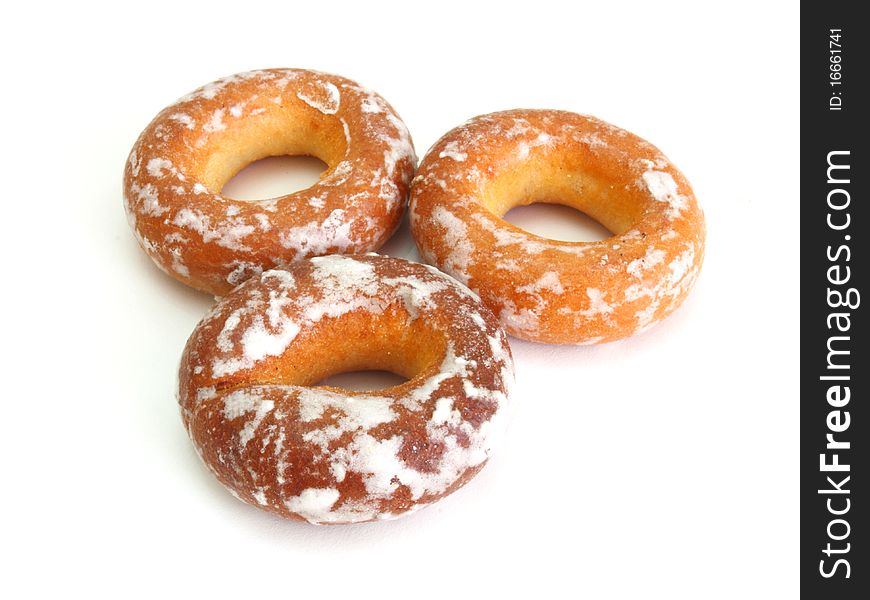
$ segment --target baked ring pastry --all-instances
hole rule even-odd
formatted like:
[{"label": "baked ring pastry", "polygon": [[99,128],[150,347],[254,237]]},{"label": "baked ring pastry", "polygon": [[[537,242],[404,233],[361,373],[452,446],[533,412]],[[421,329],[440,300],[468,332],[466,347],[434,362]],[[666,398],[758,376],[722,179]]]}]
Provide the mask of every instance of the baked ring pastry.
[{"label": "baked ring pastry", "polygon": [[[589,116],[553,110],[513,110],[476,117],[442,137],[424,157],[412,184],[410,218],[412,231],[422,258],[469,285],[498,316],[509,334],[530,341],[563,344],[590,344],[615,340],[647,329],[677,308],[694,284],[703,260],[705,233],[704,216],[685,177],[651,144],[628,132]],[[539,201],[555,202],[578,209],[596,219],[615,235],[600,242],[563,242],[539,237],[516,227],[501,218],[510,208]]]},{"label": "baked ring pastry", "polygon": [[[221,296],[249,277],[268,269],[284,267],[299,258],[334,253],[355,253],[376,250],[392,235],[401,220],[416,159],[408,130],[390,105],[380,96],[347,79],[333,75],[298,69],[275,69],[240,73],[201,87],[160,112],[139,137],[130,154],[124,173],[125,208],[131,225],[141,246],[161,269],[184,284]],[[302,191],[263,201],[240,201],[221,195],[222,188],[237,172],[253,161],[276,155],[315,155],[329,166],[316,184]]]},{"label": "baked ring pastry", "polygon": [[[181,359],[179,395],[182,417],[200,457],[226,487],[241,500],[282,516],[317,523],[346,523],[398,517],[432,503],[464,485],[483,467],[504,424],[509,384],[514,374],[508,342],[496,319],[469,290],[451,278],[426,265],[371,254],[363,256],[334,255],[298,261],[285,270],[271,270],[250,279],[219,301],[192,333]],[[315,385],[334,373],[367,369],[389,370],[408,377],[408,382],[375,392],[357,392]]]}]

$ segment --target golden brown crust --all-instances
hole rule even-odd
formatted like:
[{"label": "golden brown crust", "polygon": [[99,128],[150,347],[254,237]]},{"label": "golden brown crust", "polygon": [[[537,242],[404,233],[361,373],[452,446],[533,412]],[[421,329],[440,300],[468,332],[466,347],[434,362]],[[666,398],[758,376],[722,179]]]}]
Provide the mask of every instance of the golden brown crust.
[{"label": "golden brown crust", "polygon": [[[513,365],[507,340],[496,319],[467,288],[431,267],[376,255],[352,256],[335,255],[296,262],[286,271],[268,271],[247,281],[218,302],[189,338],[181,361],[179,396],[183,420],[203,461],[238,498],[281,516],[318,523],[345,523],[397,517],[433,503],[466,483],[482,468],[504,423]],[[384,368],[407,376],[410,381],[387,389],[365,393],[315,386],[320,380],[340,371]]]},{"label": "golden brown crust", "polygon": [[[509,334],[532,341],[565,344],[587,344],[611,341],[645,330],[675,310],[690,291],[703,261],[705,230],[703,214],[685,177],[654,146],[634,135],[592,117],[554,110],[514,110],[477,117],[446,134],[426,154],[412,184],[410,217],[413,234],[423,259],[467,283],[498,316]],[[613,237],[599,242],[565,242],[545,239],[515,227],[501,218],[511,207],[540,201],[560,202],[589,214],[615,233]]]},{"label": "golden brown crust", "polygon": [[[284,267],[299,258],[336,252],[347,253],[377,250],[392,234],[401,220],[416,159],[407,129],[386,100],[346,78],[298,69],[274,69],[237,74],[204,86],[163,110],[141,134],[130,154],[124,174],[125,208],[139,243],[162,270],[187,285],[221,296],[249,277],[268,269]],[[329,165],[318,183],[308,189],[266,201],[240,201],[220,195],[224,184],[246,165],[263,157],[288,154],[316,156]]]}]

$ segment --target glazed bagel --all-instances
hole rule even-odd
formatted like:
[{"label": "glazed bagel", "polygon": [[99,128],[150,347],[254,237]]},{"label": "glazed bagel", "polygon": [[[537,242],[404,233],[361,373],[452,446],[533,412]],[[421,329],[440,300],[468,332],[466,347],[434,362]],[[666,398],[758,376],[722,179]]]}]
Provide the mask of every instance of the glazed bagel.
[{"label": "glazed bagel", "polygon": [[[295,262],[288,270],[270,270],[248,280],[219,301],[191,335],[181,359],[179,397],[182,417],[200,457],[224,485],[241,500],[282,516],[317,523],[347,523],[399,517],[439,500],[469,481],[484,465],[503,426],[513,368],[509,346],[495,316],[467,288],[431,267],[376,255],[352,256],[333,255]],[[385,369],[408,377],[408,382],[379,391],[363,393],[316,385],[325,378],[342,371]]]},{"label": "glazed bagel", "polygon": [[[129,156],[124,175],[125,209],[140,245],[164,272],[192,287],[221,296],[247,278],[272,268],[285,267],[296,259],[324,254],[365,252],[379,248],[392,234],[400,222],[416,160],[410,136],[401,119],[382,97],[343,77],[288,68],[239,73],[200,88],[159,113],[139,137]],[[241,169],[260,158],[279,155],[312,155],[329,165],[317,184],[296,193],[263,201],[240,201],[221,195],[222,187]]]},{"label": "glazed bagel", "polygon": [[[410,223],[421,257],[475,289],[511,335],[531,341],[562,344],[591,344],[611,341],[645,330],[675,310],[685,298],[696,279],[703,260],[705,229],[703,214],[686,179],[658,149],[637,136],[592,117],[552,110],[514,110],[477,117],[444,135],[427,153],[412,184]],[[501,217],[513,207],[542,201],[564,204],[588,214],[610,230],[614,237],[598,242],[566,242],[542,238],[511,225]]]}]

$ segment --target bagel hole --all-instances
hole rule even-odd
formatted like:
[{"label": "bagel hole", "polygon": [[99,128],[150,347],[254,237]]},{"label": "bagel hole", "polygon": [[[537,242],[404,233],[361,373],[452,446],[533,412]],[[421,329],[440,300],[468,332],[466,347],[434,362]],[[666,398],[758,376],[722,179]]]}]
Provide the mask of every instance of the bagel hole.
[{"label": "bagel hole", "polygon": [[422,318],[410,319],[402,299],[398,299],[382,312],[370,312],[366,310],[354,310],[336,317],[326,316],[305,335],[304,349],[292,353],[285,360],[277,359],[272,368],[259,379],[260,383],[310,387],[325,386],[343,389],[351,394],[389,389],[422,378],[430,377],[437,373],[447,350],[447,339],[443,332]]},{"label": "bagel hole", "polygon": [[385,370],[358,370],[334,374],[320,381],[315,385],[339,388],[350,391],[363,392],[382,390],[406,383],[409,379],[401,375]]},{"label": "bagel hole", "polygon": [[317,183],[323,173],[329,168],[324,162],[314,156],[273,156],[258,160],[246,166],[228,181],[221,190],[221,195],[238,200],[247,201],[265,200],[283,196],[306,189]]},{"label": "bagel hole", "polygon": [[521,206],[517,206],[509,210],[502,218],[515,226],[535,235],[552,240],[570,242],[592,242],[605,240],[615,235],[598,221],[581,211],[565,205],[540,202]]}]

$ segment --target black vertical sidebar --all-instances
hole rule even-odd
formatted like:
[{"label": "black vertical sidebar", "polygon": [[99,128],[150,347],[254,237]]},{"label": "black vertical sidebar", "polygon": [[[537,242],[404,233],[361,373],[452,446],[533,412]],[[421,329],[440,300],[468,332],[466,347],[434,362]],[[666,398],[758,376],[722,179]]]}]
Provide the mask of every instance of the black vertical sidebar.
[{"label": "black vertical sidebar", "polygon": [[802,4],[800,51],[801,70],[800,101],[801,316],[800,389],[801,426],[800,539],[801,593],[808,598],[843,599],[870,598],[870,505],[870,474],[866,452],[870,441],[870,384],[870,335],[867,315],[870,293],[866,286],[870,264],[866,255],[870,230],[870,169],[868,165],[868,129],[865,114],[870,108],[867,91],[869,25],[861,3],[814,2]]}]

